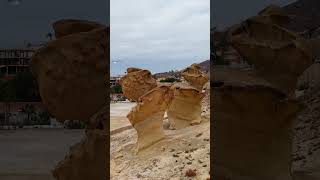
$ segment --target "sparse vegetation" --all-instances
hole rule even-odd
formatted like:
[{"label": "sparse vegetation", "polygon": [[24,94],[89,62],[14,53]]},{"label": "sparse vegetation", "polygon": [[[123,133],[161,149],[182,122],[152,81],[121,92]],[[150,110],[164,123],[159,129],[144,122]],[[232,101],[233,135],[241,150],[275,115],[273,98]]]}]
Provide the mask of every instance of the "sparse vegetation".
[{"label": "sparse vegetation", "polygon": [[162,80],[160,80],[160,82],[165,83],[166,82],[170,83],[177,82],[181,82],[181,80],[177,78],[171,77],[167,77],[169,78],[166,78]]}]

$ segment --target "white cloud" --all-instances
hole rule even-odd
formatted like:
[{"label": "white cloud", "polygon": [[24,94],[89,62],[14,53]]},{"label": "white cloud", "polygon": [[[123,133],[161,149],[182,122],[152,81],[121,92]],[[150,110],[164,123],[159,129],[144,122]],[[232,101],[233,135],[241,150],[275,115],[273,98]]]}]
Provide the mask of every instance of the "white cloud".
[{"label": "white cloud", "polygon": [[117,59],[121,61],[117,65],[111,64],[111,74],[115,74],[124,73],[126,66],[135,66],[149,69],[154,72],[167,71],[178,68],[180,69],[194,62],[209,59],[210,41],[209,37],[210,21],[210,0],[138,0],[134,1],[122,0],[111,0],[110,5],[111,47],[111,60]]}]

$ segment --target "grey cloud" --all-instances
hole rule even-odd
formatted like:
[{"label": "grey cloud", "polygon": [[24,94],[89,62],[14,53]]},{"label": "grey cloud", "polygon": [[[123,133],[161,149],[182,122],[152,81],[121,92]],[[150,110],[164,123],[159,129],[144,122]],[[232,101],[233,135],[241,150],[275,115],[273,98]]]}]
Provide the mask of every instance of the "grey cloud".
[{"label": "grey cloud", "polygon": [[111,27],[111,60],[120,60],[119,64],[111,64],[111,74],[115,74],[124,73],[126,66],[136,66],[149,69],[154,72],[167,71],[174,69],[180,69],[192,63],[202,61],[209,58],[210,41],[209,37],[210,19],[210,0],[172,0],[168,1],[164,0],[139,0],[135,1],[119,0],[112,0],[111,3],[110,21]]}]

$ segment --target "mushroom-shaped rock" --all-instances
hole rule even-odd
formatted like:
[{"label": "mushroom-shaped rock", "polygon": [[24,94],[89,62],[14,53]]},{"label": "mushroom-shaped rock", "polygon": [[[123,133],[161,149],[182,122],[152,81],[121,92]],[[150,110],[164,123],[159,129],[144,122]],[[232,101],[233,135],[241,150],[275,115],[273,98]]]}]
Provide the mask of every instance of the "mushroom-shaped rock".
[{"label": "mushroom-shaped rock", "polygon": [[164,138],[163,125],[163,121],[165,112],[168,107],[172,97],[169,86],[160,86],[153,89],[144,95],[140,97],[137,105],[131,110],[127,116],[130,122],[136,130],[138,135],[137,146],[138,151],[147,147]]},{"label": "mushroom-shaped rock", "polygon": [[208,78],[207,74],[206,74],[201,71],[201,67],[197,64],[192,64],[191,66],[186,68],[181,74],[186,81],[187,81],[193,86],[200,90],[201,90],[206,82],[208,82]]},{"label": "mushroom-shaped rock", "polygon": [[109,66],[109,31],[106,27],[86,32],[78,33],[63,37],[52,42],[37,51],[32,58],[32,71],[39,85],[40,94],[44,103],[52,114],[59,120],[79,120],[88,121],[91,116],[104,106],[107,100],[108,94],[106,82]]},{"label": "mushroom-shaped rock", "polygon": [[150,71],[144,69],[134,68],[128,68],[127,70],[127,74],[123,77],[120,80],[120,84],[122,87],[122,89],[124,96],[131,100],[138,101],[139,97],[140,97],[152,89],[156,87],[157,87],[157,83],[155,79],[152,76]]},{"label": "mushroom-shaped rock", "polygon": [[193,87],[180,83],[181,84],[176,84],[171,87],[171,91],[173,92],[173,98],[171,103],[167,111],[168,121],[169,119],[170,125],[170,129],[179,129],[184,128],[193,124],[197,124],[201,122],[201,114],[202,110],[201,106],[202,104],[202,100],[205,95],[204,93]]},{"label": "mushroom-shaped rock", "polygon": [[256,68],[258,75],[265,79],[282,90],[287,93],[291,92],[295,89],[298,77],[302,74],[304,70],[312,64],[312,53],[309,47],[309,42],[301,38],[297,35],[276,24],[262,16],[257,16],[247,20],[230,32],[230,37],[231,44],[240,54],[240,55]]},{"label": "mushroom-shaped rock", "polygon": [[75,34],[82,32],[87,32],[92,30],[101,28],[105,28],[105,26],[95,22],[83,20],[69,19],[62,19],[64,20],[55,21],[57,22],[53,23],[53,28],[55,32],[55,36],[56,38],[60,38],[68,35]]},{"label": "mushroom-shaped rock", "polygon": [[290,174],[291,156],[291,139],[290,134],[291,122],[300,108],[298,102],[288,99],[286,95],[277,89],[264,85],[255,85],[243,83],[233,84],[226,83],[213,89],[213,110],[214,116],[213,131],[214,142],[215,148],[213,149],[214,159],[214,169],[213,176],[223,178],[231,177],[235,179],[262,179],[266,180],[271,179],[291,180]]}]

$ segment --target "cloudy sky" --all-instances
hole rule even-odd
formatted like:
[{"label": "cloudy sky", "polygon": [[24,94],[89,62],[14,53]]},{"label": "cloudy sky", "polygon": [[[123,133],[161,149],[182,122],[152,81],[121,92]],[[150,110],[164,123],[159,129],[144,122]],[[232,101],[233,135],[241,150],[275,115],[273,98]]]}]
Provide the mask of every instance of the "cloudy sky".
[{"label": "cloudy sky", "polygon": [[[70,18],[91,20],[99,22],[103,24],[109,24],[109,7],[108,0],[36,0],[0,0],[0,20],[1,24],[0,33],[0,48],[9,48],[24,47],[26,42],[35,43],[40,43],[47,40],[45,36],[51,29],[51,25],[53,22],[62,18]],[[20,5],[11,5],[9,1],[20,1]]]},{"label": "cloudy sky", "polygon": [[123,74],[129,66],[149,69],[152,73],[163,72],[183,68],[195,62],[200,62],[209,59],[210,39],[209,40],[210,24],[210,0],[138,0],[134,1],[124,0],[111,0],[110,3],[111,8],[110,13],[111,39],[111,75]]}]

